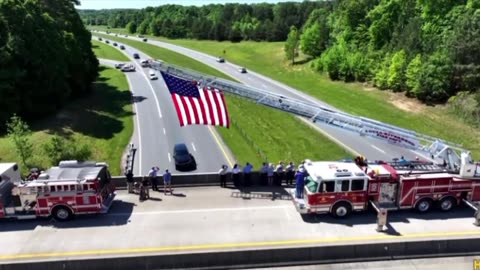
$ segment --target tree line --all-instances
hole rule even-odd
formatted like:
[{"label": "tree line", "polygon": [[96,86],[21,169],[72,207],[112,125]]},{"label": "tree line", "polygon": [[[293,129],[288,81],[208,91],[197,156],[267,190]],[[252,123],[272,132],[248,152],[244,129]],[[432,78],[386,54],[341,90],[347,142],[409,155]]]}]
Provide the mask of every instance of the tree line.
[{"label": "tree line", "polygon": [[[477,97],[468,100],[480,100],[478,91],[480,84],[480,0],[337,0],[321,8],[313,10],[305,24],[299,28],[292,24],[285,48],[286,56],[293,61],[299,51],[313,58],[312,66],[318,71],[327,73],[332,80],[371,82],[378,88],[402,92],[428,103],[444,102],[461,91],[476,93]],[[459,97],[462,101],[466,96]]]},{"label": "tree line", "polygon": [[285,41],[291,25],[300,27],[304,24],[313,10],[330,4],[326,1],[305,1],[303,2],[292,2],[273,4],[262,3],[258,4],[212,4],[199,7],[193,6],[167,5],[156,7],[150,7],[138,10],[79,10],[81,16],[86,25],[106,25],[112,28],[126,28],[130,33],[147,34],[172,38],[188,38],[204,40],[206,39],[219,41],[228,40],[235,42],[243,40],[268,41]]},{"label": "tree line", "polygon": [[90,33],[85,27],[75,8],[79,4],[77,0],[6,0],[0,2],[0,124],[0,130],[6,130],[5,123],[14,113],[26,119],[34,119],[56,111],[69,99],[87,94],[91,89],[92,83],[97,77],[99,63],[92,50]]}]

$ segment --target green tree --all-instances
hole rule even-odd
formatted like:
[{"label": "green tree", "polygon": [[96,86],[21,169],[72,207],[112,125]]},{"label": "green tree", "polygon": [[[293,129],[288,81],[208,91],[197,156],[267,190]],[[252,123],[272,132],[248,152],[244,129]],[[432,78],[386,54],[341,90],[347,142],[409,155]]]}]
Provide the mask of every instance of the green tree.
[{"label": "green tree", "polygon": [[384,58],[376,73],[374,80],[374,85],[379,88],[383,90],[388,88],[389,66],[390,68],[391,58],[389,54],[387,54]]},{"label": "green tree", "polygon": [[17,153],[20,157],[23,165],[28,168],[29,166],[27,162],[32,155],[33,151],[33,145],[30,140],[31,133],[32,133],[27,123],[22,120],[19,116],[13,115],[10,119],[10,121],[6,123],[8,136],[14,145]]},{"label": "green tree", "polygon": [[320,24],[316,23],[311,26],[305,29],[301,36],[300,45],[302,51],[306,54],[311,56],[316,57],[320,56],[322,52],[326,49],[329,37],[328,34],[328,30],[323,32],[319,25]]},{"label": "green tree", "polygon": [[290,31],[288,35],[287,40],[284,47],[284,50],[286,54],[286,58],[289,60],[292,60],[292,64],[296,63],[295,62],[295,58],[298,54],[299,40],[300,35],[296,27],[295,26],[291,26]]},{"label": "green tree", "polygon": [[135,33],[137,29],[137,25],[136,22],[133,21],[129,22],[126,26],[126,30],[129,32],[127,33],[133,34]]},{"label": "green tree", "polygon": [[420,79],[421,81],[422,71],[422,64],[421,55],[417,54],[415,58],[411,60],[411,61],[408,65],[406,71],[406,77],[407,95],[410,96],[414,96],[414,93],[420,91],[421,84]]},{"label": "green tree", "polygon": [[404,90],[405,86],[405,71],[407,66],[406,61],[406,55],[404,50],[401,50],[393,55],[389,68],[388,77],[387,83],[390,89],[398,92]]}]

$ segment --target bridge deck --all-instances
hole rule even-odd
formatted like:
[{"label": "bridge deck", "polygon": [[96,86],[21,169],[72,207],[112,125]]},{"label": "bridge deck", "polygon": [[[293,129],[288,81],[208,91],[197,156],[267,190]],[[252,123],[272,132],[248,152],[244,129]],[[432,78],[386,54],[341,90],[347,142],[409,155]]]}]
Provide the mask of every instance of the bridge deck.
[{"label": "bridge deck", "polygon": [[79,217],[70,222],[60,223],[49,220],[0,221],[0,246],[4,247],[0,252],[0,262],[20,260],[34,260],[68,258],[181,252],[201,252],[213,250],[226,250],[314,245],[346,244],[385,241],[404,241],[424,239],[480,237],[480,230],[472,224],[474,220],[472,210],[462,207],[450,213],[433,212],[423,215],[410,211],[393,212],[389,216],[390,221],[388,234],[377,233],[375,229],[376,215],[372,212],[355,214],[346,220],[338,220],[326,215],[317,216],[311,219],[305,220],[297,213],[287,193],[282,189],[276,189],[276,199],[272,200],[272,190],[256,188],[249,193],[240,193],[235,189],[222,189],[215,187],[178,188],[174,192],[174,196],[156,192],[151,192],[153,199],[145,202],[139,202],[138,197],[120,190],[109,214],[95,216]]}]

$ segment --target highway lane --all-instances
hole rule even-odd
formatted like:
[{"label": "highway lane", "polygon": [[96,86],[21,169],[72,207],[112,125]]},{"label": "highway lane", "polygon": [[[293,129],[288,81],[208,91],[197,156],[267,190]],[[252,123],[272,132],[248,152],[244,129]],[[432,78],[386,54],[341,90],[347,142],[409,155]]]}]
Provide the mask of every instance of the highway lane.
[{"label": "highway lane", "polygon": [[[185,143],[197,162],[197,168],[196,172],[200,173],[205,172],[216,172],[222,164],[227,164],[231,167],[234,161],[229,151],[221,140],[219,135],[213,127],[198,125],[181,127],[179,123],[173,103],[169,92],[160,74],[157,72],[159,80],[149,80],[149,74],[150,68],[141,68],[141,60],[152,58],[138,50],[125,45],[124,53],[136,67],[135,80],[131,80],[131,89],[134,89],[137,102],[137,107],[139,107],[139,130],[135,129],[136,133],[140,133],[141,143],[141,149],[137,152],[141,157],[141,174],[145,175],[152,166],[159,166],[162,170],[166,168],[177,174],[186,172],[174,171],[175,167],[173,157],[173,146],[178,143]],[[133,53],[139,53],[140,59],[133,59]],[[140,87],[140,92],[136,91],[137,87]]]},{"label": "highway lane", "polygon": [[[217,63],[216,57],[176,45],[164,42],[153,40],[148,40],[148,43],[172,50],[195,59],[208,65],[230,76],[247,85],[259,88],[279,94],[301,100],[310,102],[333,109],[335,108],[313,97],[307,95],[295,89],[252,71],[248,70],[248,74],[242,74],[237,70],[241,67],[230,62],[222,63]],[[395,157],[403,156],[409,159],[413,159],[417,157],[424,159],[429,159],[428,155],[415,151],[394,145],[380,140],[359,136],[359,134],[348,131],[322,123],[315,123],[326,135],[336,138],[340,143],[371,160],[390,160]],[[134,40],[141,41],[141,38],[127,37]],[[220,56],[224,52],[219,52]]]},{"label": "highway lane", "polygon": [[[134,174],[139,175],[146,175],[152,166],[158,166],[162,169],[168,168],[173,169],[164,150],[169,148],[166,140],[161,137],[166,135],[158,131],[162,130],[163,124],[155,101],[156,99],[142,73],[136,72],[125,72],[133,98],[135,115],[134,120],[135,129],[132,141],[138,149],[134,167]],[[117,62],[101,60],[101,63],[112,66]]]}]

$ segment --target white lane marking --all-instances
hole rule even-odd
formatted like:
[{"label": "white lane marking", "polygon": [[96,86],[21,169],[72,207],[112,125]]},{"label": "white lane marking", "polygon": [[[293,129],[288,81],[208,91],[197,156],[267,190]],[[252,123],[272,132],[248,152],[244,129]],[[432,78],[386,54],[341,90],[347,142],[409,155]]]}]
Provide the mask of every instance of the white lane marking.
[{"label": "white lane marking", "polygon": [[135,64],[139,69],[143,75],[147,82],[155,98],[155,102],[157,107],[158,113],[160,118],[162,118],[162,115],[159,103],[159,100],[149,78],[147,76],[143,69],[138,63],[137,61],[134,61]]},{"label": "white lane marking", "polygon": [[197,151],[193,142],[191,143],[194,151],[196,152]]},{"label": "white lane marking", "polygon": [[436,160],[430,159],[432,158],[425,155],[422,155],[424,154],[418,152],[414,150],[409,150],[415,154],[424,158],[428,161],[436,162],[434,161]]},{"label": "white lane marking", "polygon": [[166,134],[166,130],[167,129],[163,128],[163,133]]},{"label": "white lane marking", "polygon": [[261,84],[264,89],[262,90],[267,90],[268,87],[264,84],[263,83]]},{"label": "white lane marking", "polygon": [[175,210],[157,211],[139,212],[133,213],[129,212],[121,213],[111,213],[106,215],[115,216],[119,216],[142,215],[148,215],[171,214],[175,214],[194,213],[217,212],[222,212],[241,211],[264,210],[280,209],[291,208],[291,205],[282,205],[280,206],[271,206],[249,207],[244,207],[222,208],[215,208],[197,209]]},{"label": "white lane marking", "polygon": [[170,163],[171,161],[171,156],[169,152],[168,154],[168,159]]},{"label": "white lane marking", "polygon": [[[142,149],[141,130],[140,126],[139,113],[138,108],[136,102],[133,102],[133,106],[135,113],[136,122],[138,137],[138,148],[140,153],[139,158],[138,175],[143,175],[141,174],[142,164]],[[126,76],[130,91],[131,92],[133,96],[134,94],[133,87],[132,87],[130,79],[128,75],[124,75]]]},{"label": "white lane marking", "polygon": [[383,153],[383,154],[387,153],[385,151],[372,144],[370,144],[371,146],[372,147],[377,150]]}]

